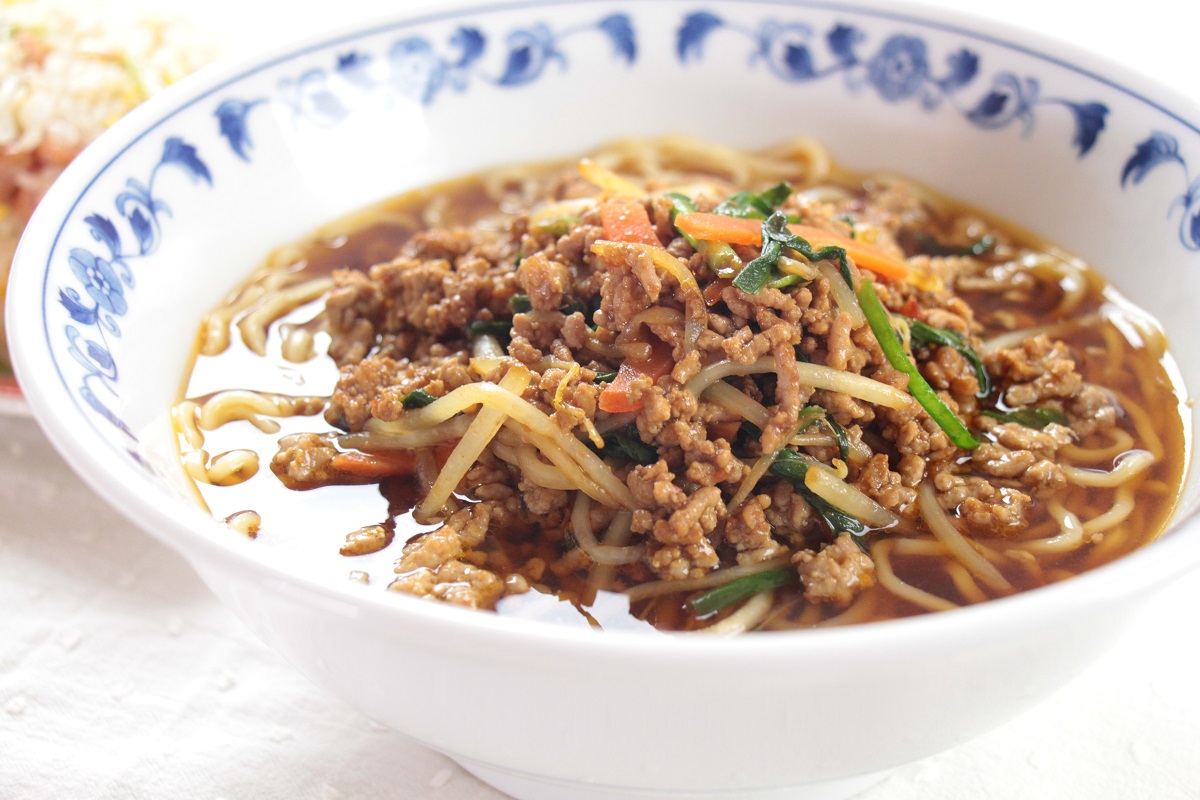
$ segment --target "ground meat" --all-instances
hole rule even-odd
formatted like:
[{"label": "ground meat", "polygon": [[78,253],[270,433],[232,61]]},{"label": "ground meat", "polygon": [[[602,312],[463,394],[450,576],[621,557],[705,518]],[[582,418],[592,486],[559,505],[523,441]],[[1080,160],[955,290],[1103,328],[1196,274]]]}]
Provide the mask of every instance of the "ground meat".
[{"label": "ground meat", "polygon": [[725,527],[725,541],[737,549],[737,560],[739,564],[753,563],[771,559],[786,552],[786,547],[773,539],[771,526],[766,517],[764,510],[770,506],[771,500],[767,494],[748,497],[736,511],[732,512]]},{"label": "ground meat", "polygon": [[279,449],[270,464],[273,473],[290,489],[306,489],[328,484],[338,476],[331,461],[339,452],[336,446],[328,437],[311,433],[289,435],[280,440]]},{"label": "ground meat", "polygon": [[[398,576],[388,587],[393,590],[476,608],[491,608],[505,591],[505,582],[492,572],[461,560],[463,556],[484,542],[496,506],[489,502],[480,502],[450,515],[442,526],[405,545],[394,569]],[[516,583],[511,588],[520,588]]]},{"label": "ground meat", "polygon": [[971,464],[979,474],[1013,481],[1040,495],[1051,494],[1065,488],[1066,480],[1060,467],[1048,459],[1040,458],[1030,450],[1011,450],[998,443],[985,442],[971,452]]},{"label": "ground meat", "polygon": [[946,391],[957,397],[968,397],[976,394],[979,390],[978,379],[973,365],[955,348],[948,346],[939,346],[934,352],[934,357],[922,364],[922,374],[934,389]]},{"label": "ground meat", "polygon": [[1119,419],[1125,415],[1116,398],[1111,391],[1092,384],[1084,384],[1079,393],[1067,402],[1067,411],[1072,431],[1082,437],[1117,426]]},{"label": "ground meat", "polygon": [[859,472],[858,477],[852,482],[855,486],[884,507],[897,513],[902,513],[912,506],[916,498],[916,491],[906,483],[900,474],[892,471],[889,467],[889,460],[885,454],[877,454],[868,459]]},{"label": "ground meat", "polygon": [[334,285],[326,300],[326,311],[329,321],[331,340],[328,351],[330,357],[340,366],[357,363],[367,356],[376,343],[377,328],[384,315],[385,301],[380,287],[361,272],[352,270],[339,270],[334,273]]},{"label": "ground meat", "polygon": [[[1072,356],[1098,347],[1095,339],[1037,337],[984,356],[995,390],[982,398],[974,363],[955,346],[916,344],[911,358],[942,400],[982,442],[976,449],[960,448],[915,400],[897,409],[808,384],[805,363],[861,375],[908,393],[910,377],[891,366],[868,324],[838,299],[824,274],[795,285],[768,285],[753,294],[733,285],[730,253],[694,245],[675,228],[672,201],[654,193],[642,201],[660,251],[615,240],[601,221],[605,196],[573,172],[539,179],[540,204],[476,227],[440,226],[415,235],[401,248],[366,270],[336,270],[326,308],[331,354],[341,369],[325,417],[339,431],[358,433],[405,417],[405,399],[419,389],[436,398],[479,380],[495,383],[512,369],[527,369],[533,377],[519,407],[590,448],[628,491],[629,541],[642,556],[624,565],[597,565],[571,534],[577,490],[536,485],[507,460],[520,439],[547,452],[531,421],[507,419],[502,434],[467,469],[443,509],[418,513],[431,530],[397,546],[395,590],[477,607],[492,607],[501,596],[539,584],[578,602],[611,577],[614,591],[655,579],[678,580],[789,555],[803,586],[780,591],[837,610],[875,582],[872,560],[848,534],[830,541],[830,523],[805,500],[807,490],[773,472],[751,472],[786,446],[828,464],[845,458],[848,482],[905,522],[871,537],[905,535],[922,524],[915,502],[921,481],[933,480],[940,502],[968,538],[1015,537],[1044,517],[1043,501],[1066,487],[1060,456],[1064,445],[1121,423],[1123,414],[1113,394],[1084,381],[1096,364]],[[914,280],[890,280],[847,265],[854,286],[869,278],[898,327],[907,318],[962,335],[979,352],[993,333],[1042,323],[1024,302],[1043,281],[1050,289],[1039,304],[1054,307],[1053,282],[1035,273],[1010,281],[1005,275],[1021,268],[1020,251],[1001,234],[983,255],[927,255],[972,245],[992,229],[977,218],[926,205],[920,192],[883,180],[839,194],[797,193],[784,202],[784,210],[908,262]],[[357,480],[333,468],[341,448],[370,445],[370,437],[333,434],[285,437],[271,467],[293,489]],[[403,491],[384,482],[393,519],[412,506],[457,442],[451,438],[421,450]],[[845,429],[851,445],[847,455],[835,440],[800,447],[789,442],[809,406],[819,406],[817,430]],[[1067,422],[1036,429],[987,415],[994,408],[1060,411]],[[364,554],[388,545],[390,522],[350,533],[342,552]],[[624,531],[624,513],[596,501],[588,519],[593,531]],[[688,382],[730,363],[747,373],[723,377],[720,390],[697,397]],[[734,191],[718,186],[693,196],[699,210],[710,211]],[[760,254],[754,246],[734,245],[730,251],[744,264]],[[424,210],[453,219],[461,210],[448,204]],[[950,290],[964,286],[983,295],[967,301]],[[529,188],[504,186],[513,204]],[[661,603],[676,610],[687,606],[680,594]],[[898,577],[913,564],[896,561]]]},{"label": "ground meat", "polygon": [[1019,348],[997,350],[984,358],[985,365],[996,381],[1006,387],[1003,394],[1004,403],[1012,408],[1037,407],[1049,400],[1060,400],[1078,395],[1084,384],[1067,347],[1061,342],[1054,342],[1042,335],[1026,339]]},{"label": "ground meat", "polygon": [[694,448],[685,451],[686,475],[687,479],[701,486],[715,486],[722,483],[739,481],[747,471],[745,464],[733,454],[729,443],[722,438],[714,441],[706,440],[699,441]]},{"label": "ground meat", "polygon": [[394,536],[394,528],[390,526],[378,525],[369,525],[347,534],[344,545],[340,548],[340,555],[347,556],[366,555],[383,549],[390,544]]},{"label": "ground meat", "polygon": [[569,269],[565,264],[548,258],[540,252],[523,259],[518,269],[518,279],[522,288],[529,297],[533,309],[543,311],[558,311],[563,304],[564,295],[571,290],[571,277]]},{"label": "ground meat", "polygon": [[820,551],[804,550],[797,552],[792,559],[805,590],[805,599],[815,603],[832,603],[842,606],[849,605],[862,590],[875,584],[874,563],[858,546],[848,534],[843,533],[832,543],[824,547]]},{"label": "ground meat", "polygon": [[934,485],[939,493],[939,504],[944,508],[957,514],[969,528],[973,535],[986,536],[1018,537],[1028,525],[1027,516],[1033,501],[1029,494],[1010,486],[996,485],[981,477],[955,475],[949,472],[941,472],[934,477]]}]

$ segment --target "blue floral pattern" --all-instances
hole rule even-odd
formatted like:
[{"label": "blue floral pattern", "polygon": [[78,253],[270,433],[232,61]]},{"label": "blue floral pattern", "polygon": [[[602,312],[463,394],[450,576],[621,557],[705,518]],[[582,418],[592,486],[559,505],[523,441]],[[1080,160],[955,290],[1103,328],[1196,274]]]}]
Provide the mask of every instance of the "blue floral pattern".
[{"label": "blue floral pattern", "polygon": [[1184,190],[1171,204],[1168,211],[1169,215],[1181,209],[1181,219],[1179,237],[1182,244],[1191,251],[1200,251],[1200,177],[1192,179],[1186,160],[1180,154],[1178,139],[1166,132],[1154,132],[1148,138],[1137,145],[1134,154],[1127,160],[1121,175],[1122,187],[1139,184],[1150,172],[1164,166],[1173,166],[1181,172]]},{"label": "blue floral pattern", "polygon": [[[1079,158],[1102,151],[1106,159],[1126,145],[1102,140],[1111,111],[1107,102],[1053,97],[1042,88],[1064,71],[1076,70],[1036,53],[1019,53],[1015,62],[1031,66],[988,71],[990,53],[1017,53],[1001,44],[930,27],[908,26],[902,31],[888,15],[822,6],[811,20],[796,19],[796,6],[780,2],[778,16],[748,26],[700,9],[663,20],[663,40],[646,37],[633,13],[613,12],[588,22],[586,4],[561,4],[572,23],[553,24],[554,2],[530,2],[550,22],[530,20],[516,27],[490,27],[483,16],[435,15],[431,26],[410,24],[326,43],[250,70],[226,85],[166,113],[127,147],[145,167],[130,168],[124,150],[99,172],[61,224],[48,262],[42,308],[52,355],[68,391],[135,460],[134,433],[113,411],[121,395],[122,325],[136,307],[137,271],[153,269],[171,210],[156,188],[156,177],[165,166],[183,172],[200,191],[215,184],[211,168],[253,167],[254,147],[251,126],[256,109],[268,106],[311,128],[333,128],[349,118],[366,95],[372,103],[402,99],[425,106],[485,88],[516,91],[567,70],[599,43],[608,65],[662,69],[665,61],[685,72],[707,59],[715,66],[736,68],[740,58],[747,68],[791,86],[839,79],[846,90],[922,111],[950,108],[977,131],[1017,128],[1029,136],[1043,111],[1064,108],[1073,127],[1071,146]],[[1120,185],[1130,191],[1152,173],[1179,172],[1183,188],[1170,202],[1168,216],[1180,215],[1179,240],[1189,251],[1200,251],[1200,177],[1193,176],[1176,137],[1156,132],[1139,142],[1121,164]],[[175,135],[154,140],[158,126],[177,117],[206,149],[202,160],[195,145]],[[671,42],[661,61],[640,60],[643,40]],[[1137,96],[1120,86],[1096,86],[1103,99]],[[523,7],[518,1],[506,7],[506,15]],[[145,178],[124,177],[135,170]]]},{"label": "blue floral pattern", "polygon": [[63,327],[70,354],[84,369],[78,392],[87,405],[132,439],[134,435],[125,423],[112,412],[106,399],[118,395],[119,370],[112,353],[111,340],[122,337],[119,321],[129,310],[130,294],[136,287],[133,263],[154,253],[162,239],[161,219],[170,215],[170,207],[154,192],[155,178],[163,167],[172,166],[183,171],[193,181],[213,185],[212,174],[193,146],[178,137],[170,137],[164,142],[162,154],[145,183],[130,177],[112,205],[132,237],[132,242],[125,241],[112,217],[93,212],[83,219],[98,248],[73,247],[68,251],[67,262],[75,284],[58,286],[58,301],[72,321]]},{"label": "blue floral pattern", "polygon": [[249,162],[252,143],[248,122],[250,111],[267,103],[277,103],[289,109],[293,119],[319,126],[333,126],[349,115],[352,105],[346,91],[370,92],[381,91],[429,106],[445,91],[465,92],[473,79],[508,88],[522,87],[538,80],[552,63],[562,70],[569,66],[564,44],[576,36],[598,33],[610,40],[614,59],[633,65],[637,57],[637,44],[634,27],[628,15],[614,12],[592,24],[576,26],[556,31],[542,23],[511,30],[504,39],[501,71],[488,73],[480,63],[488,47],[488,36],[476,26],[458,26],[442,51],[425,36],[413,35],[398,39],[381,55],[355,49],[339,54],[330,69],[314,68],[279,81],[274,95],[249,99],[229,98],[221,101],[215,110],[219,131],[240,158]]},{"label": "blue floral pattern", "polygon": [[968,99],[964,95],[981,76],[980,54],[963,47],[937,58],[923,38],[907,34],[893,34],[882,41],[870,56],[863,56],[869,38],[865,31],[855,26],[838,23],[823,34],[807,23],[765,19],[755,29],[732,23],[706,10],[687,14],[677,32],[676,54],[681,64],[703,60],[706,42],[720,29],[751,40],[750,65],[761,64],[780,81],[803,84],[841,74],[851,90],[871,89],[886,103],[917,102],[930,111],[947,102],[967,120],[981,129],[1002,129],[1018,121],[1028,133],[1034,127],[1036,107],[1046,105],[1065,107],[1073,117],[1075,128],[1072,144],[1081,158],[1091,150],[1104,130],[1109,109],[1104,103],[1043,97],[1038,79],[1001,71],[993,75],[988,86]]}]

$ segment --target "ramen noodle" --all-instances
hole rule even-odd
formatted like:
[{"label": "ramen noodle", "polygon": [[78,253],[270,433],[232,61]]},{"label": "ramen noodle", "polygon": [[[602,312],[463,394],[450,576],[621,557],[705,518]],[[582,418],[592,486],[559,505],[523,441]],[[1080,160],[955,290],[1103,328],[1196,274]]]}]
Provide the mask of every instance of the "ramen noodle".
[{"label": "ramen noodle", "polygon": [[[260,541],[321,543],[355,581],[460,605],[597,626],[731,633],[863,622],[955,609],[1061,581],[1153,540],[1173,508],[1182,473],[1182,427],[1162,332],[1078,259],[894,175],[845,175],[818,143],[800,139],[751,154],[688,139],[618,141],[577,162],[504,168],[407,194],[282,248],[202,322],[192,374],[174,413],[183,462],[213,514]],[[287,374],[292,391],[261,377]]]}]

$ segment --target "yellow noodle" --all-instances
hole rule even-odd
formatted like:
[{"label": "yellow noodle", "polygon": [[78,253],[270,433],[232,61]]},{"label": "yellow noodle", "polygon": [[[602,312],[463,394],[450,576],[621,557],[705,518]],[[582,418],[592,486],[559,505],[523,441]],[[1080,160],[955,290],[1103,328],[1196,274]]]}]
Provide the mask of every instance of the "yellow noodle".
[{"label": "yellow noodle", "polygon": [[1156,458],[1149,452],[1144,450],[1132,450],[1118,456],[1112,471],[1105,471],[1080,468],[1065,464],[1059,465],[1069,483],[1082,486],[1112,488],[1125,483],[1135,478],[1156,462]]},{"label": "yellow noodle", "polygon": [[1055,278],[1063,294],[1058,305],[1052,313],[1058,317],[1066,317],[1075,311],[1087,296],[1088,284],[1084,273],[1080,267],[1070,261],[1050,253],[1037,253],[1032,256],[1031,263],[1026,263],[1026,269],[1035,274],[1044,276],[1048,274]]},{"label": "yellow noodle", "polygon": [[1027,339],[1042,335],[1055,338],[1082,327],[1094,325],[1104,321],[1098,314],[1088,314],[1072,320],[1027,328],[996,335],[982,342],[979,351],[980,356],[993,353],[999,350],[1017,347]]},{"label": "yellow noodle", "polygon": [[265,433],[276,433],[280,428],[279,423],[268,417],[310,416],[322,412],[327,404],[327,398],[308,396],[291,396],[256,392],[245,390],[231,390],[215,394],[200,406],[197,425],[204,430],[213,430],[232,421],[246,420]]},{"label": "yellow noodle", "polygon": [[1077,515],[1067,509],[1056,499],[1047,502],[1047,510],[1058,523],[1060,530],[1058,534],[1049,538],[1012,542],[1007,545],[1012,549],[1039,554],[1059,554],[1074,551],[1084,543],[1084,527]]},{"label": "yellow noodle", "polygon": [[175,428],[182,436],[190,449],[196,450],[202,447],[204,443],[204,436],[198,425],[199,405],[193,400],[184,400],[175,405],[172,409],[172,419]]},{"label": "yellow noodle", "polygon": [[259,464],[258,454],[251,450],[240,449],[225,452],[212,457],[206,468],[206,482],[220,486],[230,486],[244,482],[257,473]]},{"label": "yellow noodle", "polygon": [[1074,443],[1068,443],[1059,449],[1060,458],[1076,462],[1089,463],[1110,462],[1122,453],[1134,449],[1134,441],[1132,436],[1122,428],[1113,427],[1106,430],[1104,434],[1111,438],[1112,444],[1102,448],[1094,448],[1084,447]]},{"label": "yellow noodle", "polygon": [[1126,363],[1125,355],[1128,348],[1128,342],[1119,330],[1113,324],[1102,326],[1101,332],[1105,342],[1104,350],[1106,358],[1103,373],[1105,382],[1111,384],[1116,380]]},{"label": "yellow noodle", "polygon": [[1117,390],[1113,390],[1123,409],[1132,420],[1139,436],[1142,440],[1146,450],[1150,451],[1156,460],[1161,460],[1164,454],[1164,449],[1161,439],[1155,430],[1155,426],[1142,406],[1127,395]]},{"label": "yellow noodle", "polygon": [[[626,510],[622,510],[615,513],[600,543],[606,547],[620,548],[626,546],[632,534],[632,513]],[[606,587],[611,584],[614,571],[613,565],[596,563],[589,569],[588,584],[593,593],[599,588]]]},{"label": "yellow noodle", "polygon": [[314,333],[302,325],[288,325],[281,328],[281,354],[284,360],[293,363],[305,363],[316,356]]},{"label": "yellow noodle", "polygon": [[275,321],[303,305],[320,297],[332,287],[332,278],[318,278],[279,291],[265,297],[238,322],[243,341],[251,351],[261,356],[266,354],[267,328]]},{"label": "yellow noodle", "polygon": [[850,606],[840,613],[815,623],[815,627],[828,627],[851,624],[870,620],[877,604],[878,593],[871,591],[863,591],[858,595]]},{"label": "yellow noodle", "polygon": [[646,551],[643,544],[617,547],[598,543],[590,521],[591,500],[582,492],[577,492],[572,512],[572,532],[578,544],[596,564],[618,565],[631,563],[640,560]]},{"label": "yellow noodle", "polygon": [[871,557],[875,564],[876,578],[879,585],[898,597],[920,608],[930,611],[940,611],[958,608],[959,604],[917,588],[899,579],[893,571],[890,560],[890,554],[894,540],[882,540],[871,547]]},{"label": "yellow noodle", "polygon": [[994,591],[1011,591],[1013,587],[996,568],[992,563],[982,556],[953,524],[941,508],[934,489],[929,482],[921,483],[918,493],[918,505],[928,527],[935,537],[945,545],[956,559]]},{"label": "yellow noodle", "polygon": [[984,602],[990,598],[984,591],[980,589],[971,573],[961,564],[955,561],[948,561],[944,565],[960,595],[969,603],[979,603]]},{"label": "yellow noodle", "polygon": [[950,554],[948,548],[941,542],[935,539],[915,538],[899,538],[894,540],[893,549],[896,555],[913,556],[927,556],[944,557]]},{"label": "yellow noodle", "polygon": [[1094,534],[1108,530],[1124,522],[1132,510],[1133,506],[1133,487],[1126,482],[1117,488],[1115,500],[1108,511],[1084,521],[1082,526],[1085,534]]}]

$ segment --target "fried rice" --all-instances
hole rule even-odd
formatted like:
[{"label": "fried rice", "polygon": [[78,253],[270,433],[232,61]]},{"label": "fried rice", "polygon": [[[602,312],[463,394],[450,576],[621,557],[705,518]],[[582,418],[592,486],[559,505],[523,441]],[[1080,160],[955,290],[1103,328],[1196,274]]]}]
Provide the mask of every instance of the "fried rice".
[{"label": "fried rice", "polygon": [[[214,48],[198,41],[186,24],[122,4],[71,4],[18,0],[0,0],[0,316],[8,273],[18,241],[36,205],[67,164],[91,141],[146,98],[212,59]],[[8,370],[4,333],[0,324],[0,376]]]}]

